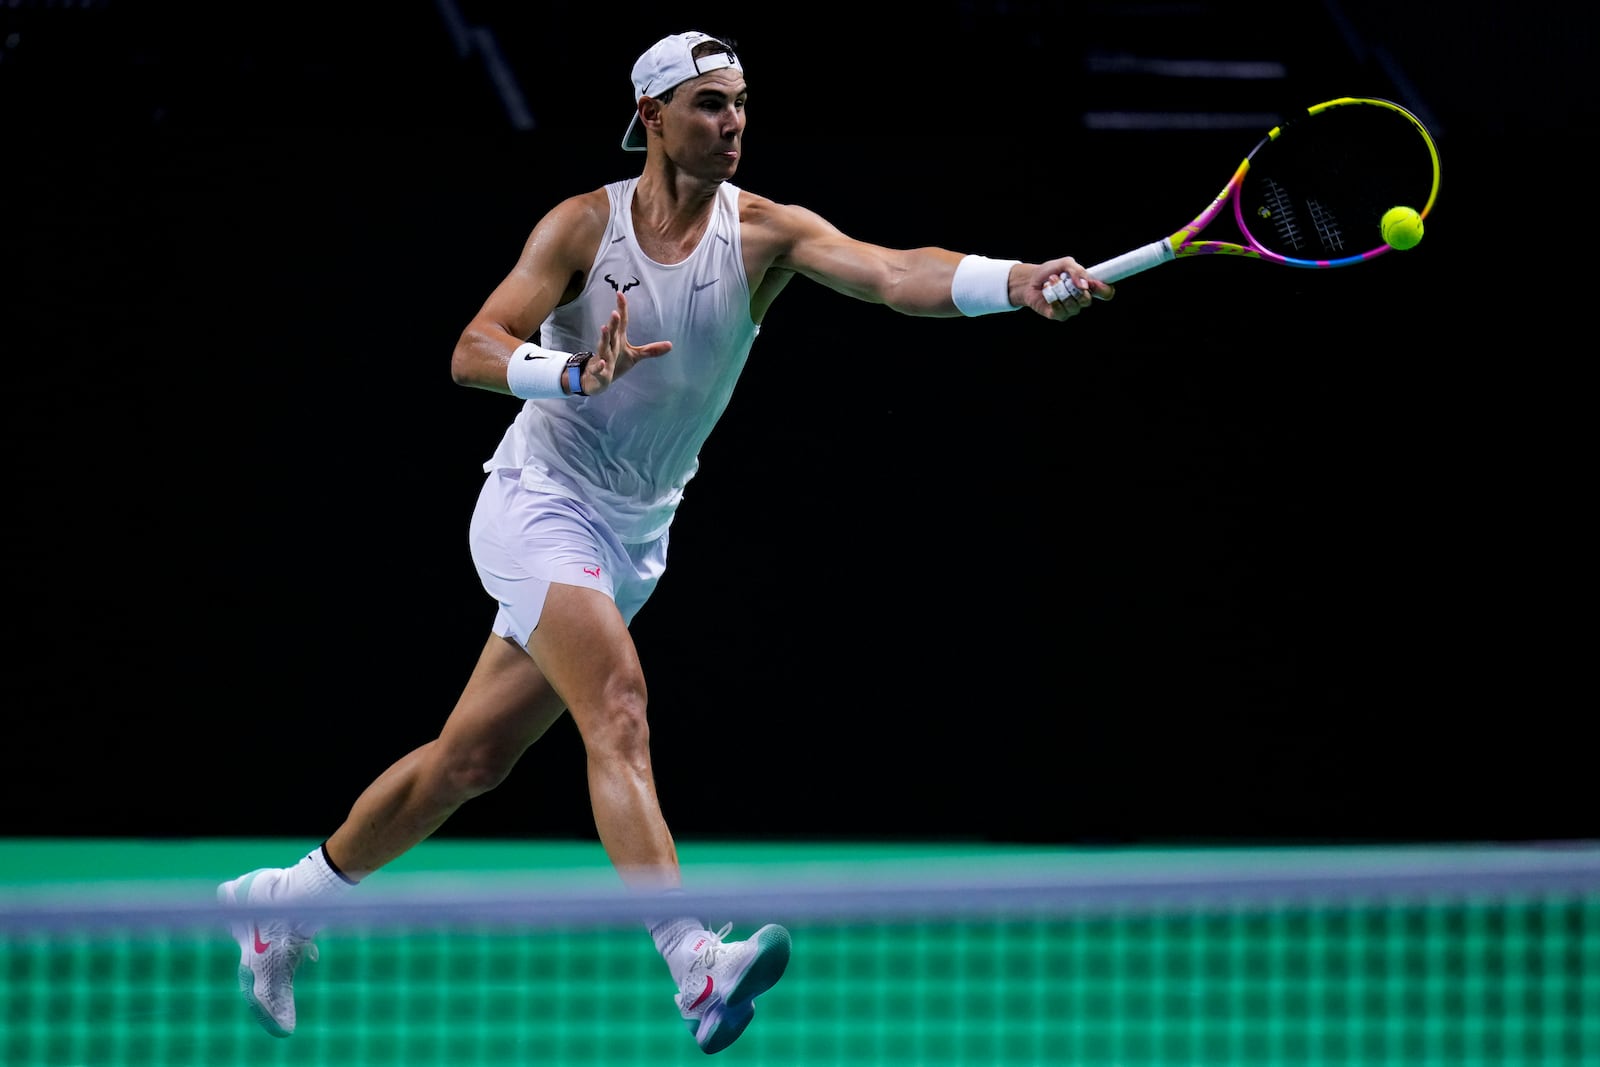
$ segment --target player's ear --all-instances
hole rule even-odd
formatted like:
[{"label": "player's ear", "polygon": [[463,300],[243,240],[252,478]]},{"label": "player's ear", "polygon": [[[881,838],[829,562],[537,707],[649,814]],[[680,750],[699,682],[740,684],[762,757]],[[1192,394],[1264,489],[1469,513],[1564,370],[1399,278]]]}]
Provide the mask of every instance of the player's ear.
[{"label": "player's ear", "polygon": [[660,133],[661,115],[666,106],[663,102],[651,97],[646,96],[641,98],[638,103],[638,107],[641,127]]}]

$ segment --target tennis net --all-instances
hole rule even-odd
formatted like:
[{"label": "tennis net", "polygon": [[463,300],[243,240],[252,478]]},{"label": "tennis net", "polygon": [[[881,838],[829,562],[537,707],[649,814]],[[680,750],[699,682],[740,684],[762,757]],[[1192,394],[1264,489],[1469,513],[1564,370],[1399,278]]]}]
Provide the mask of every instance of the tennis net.
[{"label": "tennis net", "polygon": [[[714,865],[696,871],[684,908],[742,937],[762,921],[782,921],[793,933],[795,958],[782,982],[759,1000],[750,1031],[720,1059],[752,1065],[1105,1065],[1109,1067],[1528,1067],[1600,1065],[1600,846],[1566,842],[1538,847],[1080,850]],[[678,1020],[672,985],[628,898],[606,872],[544,870],[530,873],[418,871],[321,909],[320,959],[299,972],[299,1031],[287,1041],[267,1037],[248,1016],[234,980],[238,954],[217,903],[185,883],[39,884],[0,892],[0,1061],[8,1067],[159,1067],[285,1064],[349,1067],[679,1064],[705,1059]]]}]

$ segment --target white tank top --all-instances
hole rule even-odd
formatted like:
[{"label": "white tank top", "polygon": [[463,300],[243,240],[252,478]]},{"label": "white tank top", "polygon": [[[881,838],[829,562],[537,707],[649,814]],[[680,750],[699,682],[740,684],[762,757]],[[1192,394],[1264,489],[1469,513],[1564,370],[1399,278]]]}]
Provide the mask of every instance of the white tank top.
[{"label": "white tank top", "polygon": [[632,230],[631,205],[637,177],[605,186],[611,205],[610,218],[579,298],[555,310],[542,325],[539,342],[545,348],[567,352],[593,349],[621,291],[628,297],[628,340],[637,345],[665,339],[674,345],[668,354],[639,362],[598,396],[526,401],[483,470],[519,469],[522,485],[573,497],[594,507],[624,543],[648,543],[666,531],[698,466],[700,450],[725,409],[760,327],[750,317],[750,291],[743,265],[738,212],[739,189],[725,181],[718,190],[707,229],[696,249],[681,263],[663,265],[644,256]]}]

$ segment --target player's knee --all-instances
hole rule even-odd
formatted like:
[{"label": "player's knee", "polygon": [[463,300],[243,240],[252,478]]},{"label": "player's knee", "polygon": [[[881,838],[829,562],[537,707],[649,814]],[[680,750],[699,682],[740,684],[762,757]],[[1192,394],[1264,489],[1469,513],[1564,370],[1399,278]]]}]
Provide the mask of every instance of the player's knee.
[{"label": "player's knee", "polygon": [[516,761],[514,757],[490,748],[480,748],[454,756],[448,761],[439,777],[439,787],[445,801],[451,804],[458,804],[491,791],[507,779]]},{"label": "player's knee", "polygon": [[470,765],[458,769],[452,774],[450,782],[451,800],[458,803],[480,796],[492,790],[505,781],[507,774],[494,768],[481,765]]},{"label": "player's knee", "polygon": [[610,694],[603,704],[587,717],[588,725],[582,730],[586,749],[592,758],[616,761],[641,768],[648,766],[649,730],[646,712],[646,700],[642,689],[630,689]]}]

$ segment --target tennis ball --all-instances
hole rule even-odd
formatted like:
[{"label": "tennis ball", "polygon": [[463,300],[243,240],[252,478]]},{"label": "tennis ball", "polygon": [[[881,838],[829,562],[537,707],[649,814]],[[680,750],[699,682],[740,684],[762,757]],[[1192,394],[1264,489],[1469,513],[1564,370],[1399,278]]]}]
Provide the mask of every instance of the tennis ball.
[{"label": "tennis ball", "polygon": [[1419,243],[1423,236],[1424,230],[1423,220],[1415,210],[1408,207],[1398,206],[1390,209],[1383,215],[1380,224],[1380,230],[1383,240],[1396,250],[1410,249]]}]

